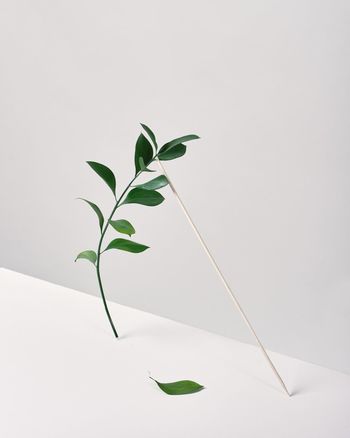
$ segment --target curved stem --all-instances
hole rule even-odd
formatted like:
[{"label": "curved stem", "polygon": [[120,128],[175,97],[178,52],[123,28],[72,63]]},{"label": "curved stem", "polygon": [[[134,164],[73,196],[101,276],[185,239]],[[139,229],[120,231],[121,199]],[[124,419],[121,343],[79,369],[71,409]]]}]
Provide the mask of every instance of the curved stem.
[{"label": "curved stem", "polygon": [[112,329],[114,334],[116,338],[118,338],[118,334],[115,327],[111,316],[109,311],[104,292],[101,277],[99,263],[98,263],[97,267],[96,265],[97,277],[101,295],[106,313]]},{"label": "curved stem", "polygon": [[[107,316],[114,334],[116,338],[118,338],[118,334],[113,322],[113,320],[110,314],[105,295],[102,283],[100,268],[100,258],[102,253],[101,249],[103,241],[105,235],[111,220],[115,212],[119,206],[124,196],[131,186],[136,179],[143,171],[141,169],[135,176],[127,186],[119,198],[116,202],[108,219],[105,224],[104,228],[102,230],[100,238],[98,245],[97,253],[96,270],[99,287],[104,306]],[[157,155],[155,155],[151,162],[152,162],[156,159]]]}]

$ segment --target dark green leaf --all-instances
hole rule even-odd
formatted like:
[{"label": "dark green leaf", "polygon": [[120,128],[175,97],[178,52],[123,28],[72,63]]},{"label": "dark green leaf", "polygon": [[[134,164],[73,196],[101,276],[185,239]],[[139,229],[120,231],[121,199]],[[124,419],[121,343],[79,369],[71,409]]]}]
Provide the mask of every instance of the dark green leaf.
[{"label": "dark green leaf", "polygon": [[141,244],[125,239],[121,238],[117,238],[110,242],[108,246],[106,247],[105,251],[112,249],[117,249],[134,253],[139,253],[144,251],[149,248],[148,246]]},{"label": "dark green leaf", "polygon": [[165,198],[161,194],[154,190],[148,190],[140,188],[133,188],[128,194],[126,198],[122,204],[129,204],[134,203],[149,206],[156,206],[163,202]]},{"label": "dark green leaf", "polygon": [[120,220],[110,220],[110,223],[113,228],[117,231],[121,233],[129,235],[131,238],[131,235],[135,234],[135,230],[131,223],[126,220],[122,219],[118,219]]},{"label": "dark green leaf", "polygon": [[87,163],[106,183],[110,188],[115,196],[116,192],[116,180],[114,175],[112,171],[106,166],[100,163],[95,162],[91,161],[87,161]]},{"label": "dark green leaf", "polygon": [[84,259],[88,260],[95,265],[97,260],[97,256],[95,251],[91,250],[86,250],[80,253],[79,253],[75,260],[76,261],[79,259]]},{"label": "dark green leaf", "polygon": [[158,155],[159,160],[163,161],[176,159],[182,156],[186,153],[186,146],[183,144],[179,144],[175,146],[167,149],[162,148]]},{"label": "dark green leaf", "polygon": [[152,142],[155,148],[156,151],[158,147],[155,135],[151,129],[146,125],[141,123],[142,128],[146,131]]},{"label": "dark green leaf", "polygon": [[142,171],[140,164],[140,158],[142,158],[143,159],[144,167],[147,167],[150,162],[152,161],[153,155],[153,149],[151,144],[147,138],[141,133],[137,140],[135,150],[135,167],[136,175],[141,169]]},{"label": "dark green leaf", "polygon": [[195,393],[201,391],[205,387],[193,381],[189,380],[184,380],[173,382],[167,383],[163,383],[159,382],[151,377],[150,378],[155,381],[159,388],[164,392],[169,395],[179,395]]},{"label": "dark green leaf", "polygon": [[84,201],[91,206],[92,209],[94,210],[98,217],[100,229],[102,231],[103,226],[104,222],[104,218],[102,213],[98,206],[92,202],[87,200],[83,198],[77,198]]},{"label": "dark green leaf", "polygon": [[138,185],[135,187],[149,190],[156,190],[166,186],[168,183],[168,181],[165,175],[161,175],[143,184]]},{"label": "dark green leaf", "polygon": [[167,150],[168,150],[175,146],[192,140],[199,139],[199,136],[195,135],[186,135],[173,140],[165,144],[164,145],[160,150],[161,153],[164,148]]}]

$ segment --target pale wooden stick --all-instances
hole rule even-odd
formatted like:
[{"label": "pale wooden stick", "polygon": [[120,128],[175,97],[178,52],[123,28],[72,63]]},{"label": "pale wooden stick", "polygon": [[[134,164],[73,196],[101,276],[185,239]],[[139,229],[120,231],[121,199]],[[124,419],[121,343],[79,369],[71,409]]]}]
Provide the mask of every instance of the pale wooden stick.
[{"label": "pale wooden stick", "polygon": [[162,172],[166,177],[169,183],[169,185],[183,212],[199,241],[204,251],[208,257],[224,286],[230,297],[234,303],[246,324],[255,339],[270,367],[284,390],[288,396],[291,396],[285,384],[257,335],[252,325],[248,319],[245,313],[236,297],[225,278],[218,265],[190,216],[166,171],[160,160],[157,159],[158,164]]}]

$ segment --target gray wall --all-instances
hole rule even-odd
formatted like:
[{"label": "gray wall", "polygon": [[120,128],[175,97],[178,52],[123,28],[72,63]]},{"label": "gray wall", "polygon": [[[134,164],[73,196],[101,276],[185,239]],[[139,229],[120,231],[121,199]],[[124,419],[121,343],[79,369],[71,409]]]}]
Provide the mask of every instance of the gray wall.
[{"label": "gray wall", "polygon": [[[4,1],[1,6],[1,102],[1,265],[96,295],[97,291],[93,268],[87,263],[73,264],[74,255],[83,249],[94,247],[98,236],[96,219],[86,206],[73,198],[81,196],[98,202],[107,213],[113,202],[110,192],[84,162],[89,159],[104,162],[116,170],[120,189],[132,175],[134,143],[140,129],[137,122],[149,123],[163,141],[185,133],[198,133],[203,139],[190,145],[186,158],[166,164],[180,194],[268,348],[344,371],[350,371],[349,336],[350,330],[349,304],[349,1],[158,1]],[[153,247],[147,253],[136,255],[113,252],[105,256],[103,271],[110,299],[244,340],[250,339],[167,187],[167,202],[155,209],[138,206],[124,207],[120,214],[134,223],[137,233],[134,239]]]}]

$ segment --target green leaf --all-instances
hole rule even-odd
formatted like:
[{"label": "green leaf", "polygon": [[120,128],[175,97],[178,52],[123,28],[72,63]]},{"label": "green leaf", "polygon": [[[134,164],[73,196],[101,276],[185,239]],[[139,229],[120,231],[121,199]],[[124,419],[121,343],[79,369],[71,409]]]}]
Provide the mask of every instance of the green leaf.
[{"label": "green leaf", "polygon": [[186,153],[186,146],[183,144],[179,144],[175,146],[167,149],[162,148],[158,155],[159,160],[163,161],[176,159],[182,156]]},{"label": "green leaf", "polygon": [[143,159],[143,163],[145,168],[152,160],[153,156],[153,149],[151,144],[147,138],[141,133],[137,140],[135,148],[135,171],[136,175],[141,169],[140,160],[141,157]]},{"label": "green leaf", "polygon": [[121,233],[129,235],[131,238],[131,235],[135,234],[135,230],[131,223],[126,220],[122,219],[118,219],[120,220],[111,220],[109,221],[112,227],[117,231]]},{"label": "green leaf", "polygon": [[122,204],[130,204],[134,203],[149,206],[156,206],[163,202],[165,198],[161,194],[154,190],[148,190],[141,188],[134,188],[127,194],[126,198]]},{"label": "green leaf", "polygon": [[184,155],[186,151],[186,147],[183,143],[200,138],[196,135],[186,135],[173,140],[163,145],[159,152],[158,157],[162,161],[175,159],[180,157]]},{"label": "green leaf", "polygon": [[115,196],[116,194],[116,179],[112,171],[106,166],[100,163],[95,162],[91,161],[87,161],[87,163],[106,183],[110,188]]},{"label": "green leaf", "polygon": [[77,199],[82,200],[91,206],[92,209],[94,210],[98,217],[100,229],[102,233],[102,231],[104,222],[104,218],[102,213],[99,207],[95,204],[94,203],[83,198],[79,198]]},{"label": "green leaf", "polygon": [[129,252],[135,253],[139,253],[144,251],[149,248],[148,246],[141,244],[125,239],[121,238],[117,238],[110,242],[108,246],[106,247],[105,251],[112,249],[117,249]]},{"label": "green leaf", "polygon": [[143,184],[141,184],[134,187],[145,189],[148,190],[156,190],[166,186],[167,184],[168,186],[168,181],[165,175],[161,175],[157,177]]},{"label": "green leaf", "polygon": [[144,171],[146,168],[143,158],[144,157],[139,157],[139,166],[141,171]]},{"label": "green leaf", "polygon": [[184,380],[173,382],[167,383],[163,383],[159,382],[151,377],[150,377],[158,386],[162,391],[169,395],[179,395],[195,393],[200,391],[204,389],[204,387],[196,382],[189,380]]},{"label": "green leaf", "polygon": [[145,165],[144,161],[142,157],[140,157],[139,160],[140,170],[143,172],[155,172],[155,170],[148,169]]},{"label": "green leaf", "polygon": [[141,123],[142,128],[146,131],[152,142],[154,146],[156,151],[158,147],[155,135],[151,129],[146,125]]},{"label": "green leaf", "polygon": [[161,153],[164,148],[167,150],[168,150],[179,144],[187,142],[192,140],[199,139],[199,136],[195,135],[186,135],[173,140],[165,144],[164,145],[160,150]]},{"label": "green leaf", "polygon": [[95,265],[97,260],[97,255],[95,251],[91,250],[86,250],[80,253],[79,253],[75,260],[75,262],[79,259],[84,259],[88,260]]}]

